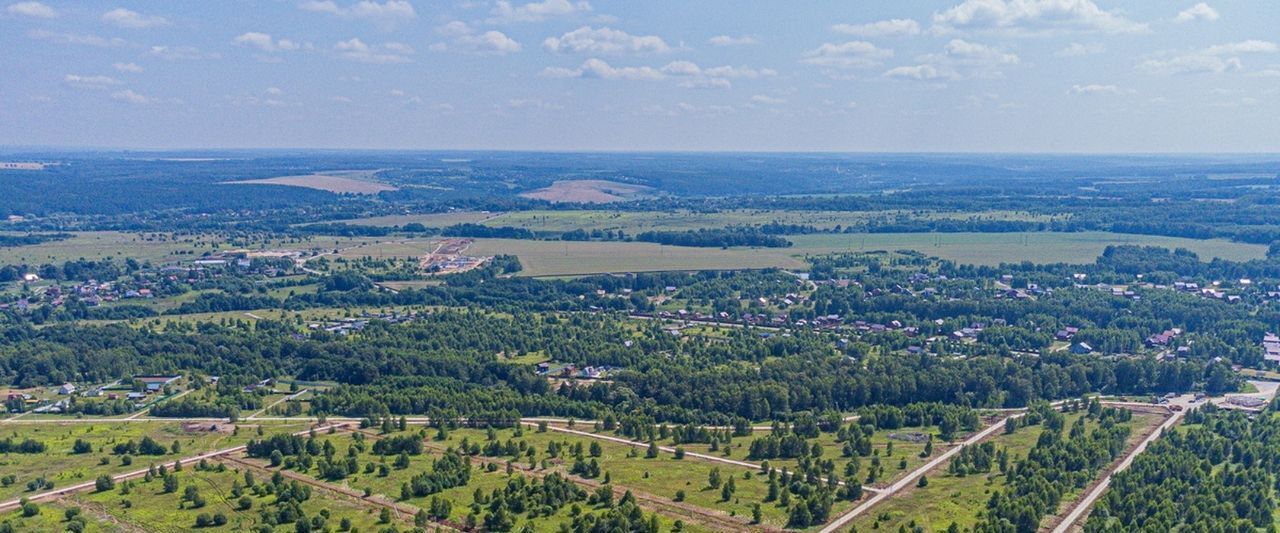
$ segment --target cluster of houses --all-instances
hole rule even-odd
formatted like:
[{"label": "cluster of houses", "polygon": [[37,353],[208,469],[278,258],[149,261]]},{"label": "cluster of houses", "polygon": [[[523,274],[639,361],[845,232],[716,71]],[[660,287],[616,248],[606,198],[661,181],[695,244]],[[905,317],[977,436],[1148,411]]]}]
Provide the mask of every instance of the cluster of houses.
[{"label": "cluster of houses", "polygon": [[536,369],[536,373],[543,376],[554,377],[565,379],[589,379],[594,380],[607,379],[610,373],[616,369],[610,366],[586,366],[580,368],[572,364],[559,365],[549,362],[537,363]]},{"label": "cluster of houses", "polygon": [[412,311],[406,314],[392,313],[373,313],[365,312],[359,317],[348,317],[330,321],[309,323],[307,327],[312,331],[318,331],[322,330],[331,333],[341,335],[347,335],[361,331],[373,320],[381,320],[394,324],[398,324],[412,321],[417,317],[417,313]]},{"label": "cluster of houses", "polygon": [[78,396],[86,398],[103,398],[107,400],[117,400],[122,398],[141,403],[149,396],[164,391],[166,387],[175,384],[181,379],[181,375],[150,375],[133,377],[133,381],[143,383],[143,390],[135,391],[128,385],[118,381],[82,390],[72,383],[68,382],[59,386],[55,392],[63,399],[41,398],[28,393],[18,392],[9,392],[6,399],[10,401],[19,400],[23,402],[26,410],[38,413],[62,413],[70,406],[70,396]]}]

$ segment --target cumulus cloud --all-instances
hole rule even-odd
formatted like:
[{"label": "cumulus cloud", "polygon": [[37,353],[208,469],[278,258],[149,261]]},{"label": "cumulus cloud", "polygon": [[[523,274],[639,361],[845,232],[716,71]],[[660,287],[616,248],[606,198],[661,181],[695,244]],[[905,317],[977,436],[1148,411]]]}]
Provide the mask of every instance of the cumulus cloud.
[{"label": "cumulus cloud", "polygon": [[11,4],[6,7],[6,13],[13,15],[48,19],[55,18],[60,14],[56,10],[49,6],[40,2],[32,1],[25,1]]},{"label": "cumulus cloud", "polygon": [[1280,50],[1274,42],[1258,40],[1248,40],[1231,43],[1226,43],[1184,53],[1149,59],[1139,64],[1138,68],[1149,73],[1168,74],[1199,73],[1220,73],[1243,68],[1243,62],[1240,57],[1243,54],[1274,53]]},{"label": "cumulus cloud", "polygon": [[1149,25],[1132,21],[1114,12],[1102,9],[1091,0],[966,0],[960,4],[933,15],[934,31],[941,33],[960,31],[993,31],[1017,35],[1036,35],[1075,32],[1099,32],[1115,34],[1128,33],[1145,33],[1149,31]]},{"label": "cumulus cloud", "polygon": [[57,33],[45,30],[32,30],[27,33],[27,36],[33,39],[42,40],[59,44],[78,45],[100,47],[118,47],[130,44],[121,38],[105,38],[97,35],[89,34]]},{"label": "cumulus cloud", "polygon": [[358,38],[353,38],[346,41],[339,42],[334,45],[334,49],[340,57],[359,62],[379,64],[405,63],[410,61],[409,57],[415,51],[407,45],[395,42],[389,42],[378,45],[366,44]]},{"label": "cumulus cloud", "polygon": [[543,70],[542,75],[546,77],[559,78],[590,78],[612,80],[637,80],[652,81],[664,79],[664,73],[649,66],[631,67],[615,67],[598,58],[592,58],[585,61],[581,66],[574,68],[549,67]]},{"label": "cumulus cloud", "polygon": [[588,2],[584,1],[571,2],[570,0],[545,0],[537,2],[532,2],[517,6],[506,0],[499,0],[491,12],[491,17],[487,22],[496,23],[539,22],[551,18],[571,16],[589,12],[593,9]]},{"label": "cumulus cloud", "polygon": [[120,80],[104,75],[98,75],[86,76],[74,74],[68,74],[64,76],[64,81],[70,85],[81,88],[102,89],[109,86],[122,84]]},{"label": "cumulus cloud", "polygon": [[1020,63],[1019,56],[990,46],[961,39],[953,39],[944,46],[942,53],[919,56],[920,64],[896,67],[886,71],[883,75],[890,78],[917,80],[955,79],[1002,76],[1001,67]]},{"label": "cumulus cloud", "polygon": [[258,32],[248,32],[238,36],[233,40],[233,44],[254,48],[264,52],[290,51],[300,49],[301,45],[294,41],[286,39],[275,39],[269,34]]},{"label": "cumulus cloud", "polygon": [[708,39],[710,45],[721,47],[751,45],[758,44],[759,40],[755,36],[749,35],[736,36],[724,35],[719,35]]},{"label": "cumulus cloud", "polygon": [[889,37],[918,35],[921,30],[919,23],[912,19],[892,19],[863,24],[837,24],[831,27],[832,31],[862,37]]},{"label": "cumulus cloud", "polygon": [[477,35],[466,35],[458,38],[458,42],[463,45],[469,47],[474,51],[487,54],[499,54],[499,55],[519,52],[522,47],[519,43],[499,31],[491,30]]},{"label": "cumulus cloud", "polygon": [[879,48],[870,42],[862,41],[850,41],[842,43],[825,43],[815,49],[805,53],[802,61],[809,64],[826,67],[839,68],[861,68],[879,65],[883,60],[893,55],[893,50]]},{"label": "cumulus cloud", "polygon": [[1076,84],[1070,88],[1069,93],[1075,95],[1116,95],[1127,94],[1129,91],[1124,90],[1115,85],[1109,84],[1094,84],[1080,85]]},{"label": "cumulus cloud", "polygon": [[572,53],[598,55],[637,53],[665,53],[671,49],[662,38],[653,35],[637,36],[606,27],[594,28],[584,26],[557,37],[549,37],[542,42],[545,49],[555,53]]},{"label": "cumulus cloud", "polygon": [[112,65],[118,72],[135,73],[140,73],[144,71],[143,67],[131,62],[127,63],[117,62]]},{"label": "cumulus cloud", "polygon": [[400,24],[416,18],[416,12],[411,3],[406,0],[389,0],[382,2],[363,0],[348,6],[342,6],[331,0],[308,0],[299,4],[299,8],[306,11],[331,14],[341,18],[357,20],[367,20],[386,29],[390,29]]},{"label": "cumulus cloud", "polygon": [[142,29],[168,25],[170,22],[165,17],[152,15],[146,15],[124,8],[119,8],[105,12],[101,16],[102,21],[122,28],[137,29]]},{"label": "cumulus cloud", "polygon": [[890,69],[883,74],[885,77],[901,79],[922,80],[951,79],[957,77],[957,74],[952,71],[945,71],[929,64],[901,66]]},{"label": "cumulus cloud", "polygon": [[1098,54],[1105,51],[1105,47],[1099,43],[1092,43],[1084,44],[1076,42],[1072,42],[1071,44],[1055,53],[1056,56],[1063,57],[1077,57]]},{"label": "cumulus cloud", "polygon": [[126,89],[112,94],[111,97],[116,100],[132,104],[141,105],[150,103],[154,100],[148,97],[138,93],[130,89]]},{"label": "cumulus cloud", "polygon": [[729,65],[704,68],[690,61],[678,60],[661,67],[660,72],[675,77],[682,78],[677,85],[687,88],[707,88],[726,89],[732,86],[731,79],[755,79],[774,76],[778,73],[772,69]]},{"label": "cumulus cloud", "polygon": [[1201,2],[1178,13],[1174,20],[1180,23],[1191,22],[1200,20],[1207,21],[1216,21],[1220,16],[1217,10],[1205,3]]}]

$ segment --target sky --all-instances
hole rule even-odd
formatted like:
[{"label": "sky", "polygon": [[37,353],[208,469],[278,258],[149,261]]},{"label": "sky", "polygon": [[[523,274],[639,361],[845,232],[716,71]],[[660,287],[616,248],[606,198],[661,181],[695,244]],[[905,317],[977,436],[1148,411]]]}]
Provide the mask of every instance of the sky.
[{"label": "sky", "polygon": [[595,151],[1076,152],[1280,152],[1280,5],[1273,0],[1241,0],[1116,2],[1099,0],[798,1],[412,0],[0,1],[0,145],[153,149],[232,148],[470,149]]}]

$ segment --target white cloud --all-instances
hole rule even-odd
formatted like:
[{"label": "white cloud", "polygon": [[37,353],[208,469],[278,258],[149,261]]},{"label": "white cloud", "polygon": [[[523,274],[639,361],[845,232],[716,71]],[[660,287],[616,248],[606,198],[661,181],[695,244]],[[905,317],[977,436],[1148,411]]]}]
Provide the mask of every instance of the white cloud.
[{"label": "white cloud", "polygon": [[919,23],[912,19],[889,19],[870,23],[854,25],[850,24],[836,24],[830,28],[834,31],[850,35],[865,37],[885,37],[917,35],[921,31]]},{"label": "white cloud", "polygon": [[1238,55],[1249,53],[1274,53],[1280,50],[1274,42],[1258,40],[1248,40],[1232,43],[1225,43],[1186,53],[1149,59],[1139,64],[1138,68],[1149,73],[1166,74],[1199,73],[1220,73],[1243,68],[1243,62]]},{"label": "white cloud", "polygon": [[390,42],[379,45],[369,45],[357,38],[352,39],[335,44],[334,49],[342,58],[365,63],[382,64],[405,63],[410,61],[409,55],[413,55],[413,49],[407,45],[400,43]]},{"label": "white cloud", "polygon": [[70,85],[83,88],[102,89],[112,85],[118,85],[123,82],[109,76],[101,75],[85,76],[73,74],[68,74],[64,76],[64,81]]},{"label": "white cloud", "polygon": [[435,28],[437,32],[447,37],[454,37],[471,34],[473,30],[466,22],[454,20]]},{"label": "white cloud", "polygon": [[649,66],[631,67],[615,67],[602,60],[596,58],[592,58],[585,61],[580,67],[573,69],[554,67],[548,67],[541,72],[544,77],[563,78],[592,78],[612,80],[635,80],[654,81],[666,78],[662,72]]},{"label": "white cloud", "polygon": [[728,35],[719,35],[708,39],[709,44],[720,47],[733,46],[739,46],[759,44],[759,40],[753,35],[732,36]]},{"label": "white cloud", "polygon": [[678,85],[687,88],[709,88],[726,89],[732,86],[730,79],[755,79],[765,77],[775,76],[778,72],[767,68],[760,69],[744,66],[733,67],[728,65],[715,67],[703,68],[692,62],[684,60],[679,60],[668,63],[660,69],[660,73],[682,78]]},{"label": "white cloud", "polygon": [[118,8],[113,10],[105,12],[101,17],[102,21],[122,28],[141,29],[168,25],[170,22],[162,16],[146,15],[124,8]]},{"label": "white cloud", "polygon": [[491,30],[478,35],[465,35],[458,38],[457,42],[479,53],[504,55],[521,51],[522,45],[501,32],[495,30]]},{"label": "white cloud", "polygon": [[1220,16],[1217,11],[1206,3],[1201,2],[1178,13],[1174,20],[1180,23],[1190,22],[1199,20],[1208,21],[1216,21]]},{"label": "white cloud", "polygon": [[341,6],[331,0],[308,0],[299,4],[300,9],[307,11],[332,14],[341,18],[367,20],[386,29],[391,29],[400,24],[416,18],[416,12],[411,3],[406,0],[389,0],[382,2],[363,0],[349,6]]},{"label": "white cloud", "polygon": [[283,95],[283,90],[277,87],[269,87],[264,91],[267,95],[278,96]]},{"label": "white cloud", "polygon": [[922,65],[902,66],[893,68],[885,72],[884,76],[890,78],[920,80],[952,79],[958,76],[953,72],[942,70],[930,64],[920,64]]},{"label": "white cloud", "polygon": [[1147,24],[1134,22],[1114,12],[1102,9],[1091,0],[965,0],[960,4],[933,15],[934,31],[942,33],[957,31],[993,31],[1017,35],[1034,35],[1072,32],[1135,33],[1145,33],[1150,30]]},{"label": "white cloud", "polygon": [[816,49],[806,52],[802,61],[806,63],[825,67],[844,68],[858,68],[875,66],[880,64],[882,60],[893,55],[893,50],[878,48],[874,44],[864,41],[849,41],[842,43],[824,43]]},{"label": "white cloud", "polygon": [[778,105],[785,104],[788,100],[764,95],[753,95],[750,100],[754,103],[769,105]]},{"label": "white cloud", "polygon": [[126,89],[112,94],[112,98],[116,100],[139,105],[146,104],[152,102],[152,99],[141,94],[137,93],[130,89]]},{"label": "white cloud", "polygon": [[1063,57],[1078,57],[1097,54],[1101,53],[1105,51],[1104,45],[1097,43],[1090,43],[1084,44],[1076,42],[1072,42],[1071,44],[1055,53],[1056,56]]},{"label": "white cloud", "polygon": [[1001,67],[1020,63],[1020,59],[1016,54],[1005,52],[990,46],[961,39],[953,39],[944,46],[941,54],[927,54],[919,57],[920,64],[896,67],[886,71],[883,75],[890,78],[918,80],[927,80],[1002,77]]},{"label": "white cloud", "polygon": [[1069,93],[1075,95],[1116,95],[1129,94],[1131,91],[1126,90],[1112,84],[1093,84],[1081,85],[1077,84],[1070,88]]},{"label": "white cloud", "polygon": [[965,41],[961,39],[952,39],[944,48],[946,55],[962,63],[983,66],[1013,64],[1017,64],[1020,60],[1016,54],[1006,53],[986,45]]},{"label": "white cloud", "polygon": [[174,46],[156,45],[149,48],[149,53],[154,56],[170,61],[191,60],[206,58],[215,58],[219,55],[215,53],[204,53],[200,49],[189,46]]},{"label": "white cloud", "polygon": [[59,44],[81,45],[99,47],[121,47],[130,43],[120,38],[106,38],[91,34],[58,33],[45,30],[31,30],[26,35],[32,39],[43,40]]},{"label": "white cloud", "polygon": [[56,10],[51,7],[40,2],[32,1],[25,1],[11,4],[6,7],[6,13],[13,15],[50,19],[55,18],[60,14]]},{"label": "white cloud", "polygon": [[136,73],[140,73],[144,71],[143,67],[140,66],[134,63],[129,63],[117,62],[113,63],[113,67],[119,72]]},{"label": "white cloud", "polygon": [[557,53],[602,54],[646,53],[664,53],[671,50],[664,40],[656,36],[635,36],[622,31],[604,27],[596,29],[584,26],[558,37],[548,37],[542,44],[546,50]]},{"label": "white cloud", "polygon": [[537,2],[532,2],[517,6],[506,0],[499,0],[491,12],[491,17],[487,22],[494,23],[538,22],[551,18],[571,16],[589,12],[593,9],[588,2],[584,1],[571,2],[570,0],[545,0]]},{"label": "white cloud", "polygon": [[238,36],[233,40],[233,44],[255,48],[264,52],[290,51],[300,49],[301,45],[294,41],[286,39],[275,39],[269,34],[258,32],[248,32]]}]

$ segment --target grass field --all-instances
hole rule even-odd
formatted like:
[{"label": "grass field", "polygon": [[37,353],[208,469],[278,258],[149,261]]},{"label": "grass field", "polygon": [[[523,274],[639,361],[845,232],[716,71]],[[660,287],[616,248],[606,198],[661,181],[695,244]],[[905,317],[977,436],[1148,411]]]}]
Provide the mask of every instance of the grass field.
[{"label": "grass field", "polygon": [[676,270],[744,269],[773,267],[797,269],[805,268],[802,256],[842,252],[911,249],[929,255],[969,264],[996,265],[1003,262],[1072,263],[1091,263],[1109,244],[1129,244],[1188,248],[1207,260],[1214,257],[1236,260],[1261,258],[1267,247],[1219,240],[1203,240],[1097,232],[1063,233],[1029,233],[945,233],[823,234],[788,237],[795,245],[790,248],[730,249],[681,247],[635,242],[573,242],[491,239],[477,239],[467,253],[480,256],[516,254],[524,266],[521,276],[575,275],[608,272],[630,272]]},{"label": "grass field", "polygon": [[[151,422],[143,423],[104,422],[71,424],[43,423],[36,424],[22,423],[6,424],[2,429],[4,438],[13,438],[16,442],[29,438],[45,443],[48,449],[45,453],[31,454],[15,453],[0,455],[0,473],[16,475],[16,481],[8,486],[0,486],[0,499],[18,498],[26,492],[26,484],[40,476],[54,483],[54,488],[91,480],[103,473],[114,474],[143,468],[152,463],[170,462],[178,458],[238,445],[251,438],[256,438],[256,431],[248,428],[240,429],[238,436],[228,432],[195,430],[187,431],[177,422]],[[123,465],[121,457],[111,453],[113,446],[131,440],[138,442],[145,436],[150,436],[166,448],[178,441],[180,448],[179,452],[156,456],[135,456],[132,465]],[[304,424],[270,424],[265,426],[267,435],[277,432],[294,431],[304,428]],[[89,453],[72,454],[73,446],[77,439],[90,443],[92,449]],[[100,464],[104,457],[108,464]]]},{"label": "grass field", "polygon": [[534,210],[499,213],[471,211],[431,214],[381,216],[344,221],[356,225],[393,226],[416,222],[429,227],[442,227],[459,223],[483,223],[490,226],[508,226],[524,228],[537,232],[563,232],[576,229],[593,230],[622,230],[629,234],[653,230],[675,231],[735,225],[758,225],[772,222],[809,225],[822,229],[829,229],[863,223],[873,218],[902,215],[932,219],[1049,221],[1062,218],[1014,211],[952,212],[923,212],[889,211],[854,212],[763,210],[731,210],[708,213],[685,210],[661,211],[621,211],[597,209],[593,210]]},{"label": "grass field", "polygon": [[[119,485],[113,491],[82,493],[68,500],[65,505],[78,505],[88,514],[103,520],[112,520],[154,532],[178,532],[194,530],[195,518],[200,514],[222,513],[228,518],[226,526],[200,528],[201,531],[247,531],[264,524],[259,509],[274,509],[275,495],[255,496],[252,491],[245,491],[252,503],[249,510],[239,510],[239,499],[230,494],[231,485],[237,481],[243,482],[243,474],[231,468],[221,471],[211,469],[200,471],[193,466],[185,468],[177,474],[181,489],[165,494],[160,480],[136,481],[129,494],[122,494]],[[326,510],[329,514],[326,524],[335,531],[342,517],[350,519],[353,525],[363,531],[377,531],[383,526],[378,524],[378,514],[374,507],[314,489],[301,507],[307,517],[316,517]],[[187,487],[195,487],[208,503],[202,508],[192,508],[190,504],[184,505],[181,499]],[[296,531],[293,523],[276,525],[275,531]],[[270,482],[267,477],[256,473],[256,483]],[[404,527],[403,522],[395,521],[395,526]]]}]

